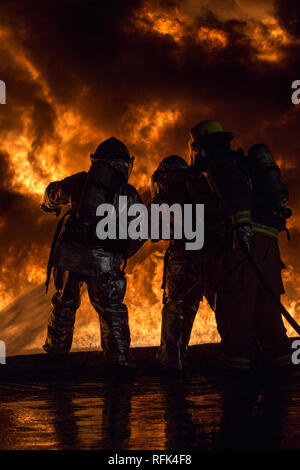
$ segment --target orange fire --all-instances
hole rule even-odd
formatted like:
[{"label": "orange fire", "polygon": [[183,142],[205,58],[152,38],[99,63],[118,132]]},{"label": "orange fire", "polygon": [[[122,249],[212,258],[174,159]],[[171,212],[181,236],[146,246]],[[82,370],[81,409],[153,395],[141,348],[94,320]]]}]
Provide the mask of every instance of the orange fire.
[{"label": "orange fire", "polygon": [[[171,10],[161,7],[155,6],[150,2],[146,2],[140,10],[136,13],[135,22],[135,27],[144,31],[151,31],[152,33],[172,38],[178,46],[182,45],[186,39],[192,37],[195,42],[200,44],[209,51],[226,48],[228,41],[227,32],[221,29],[204,24],[199,27],[195,25],[193,16],[189,15],[177,7]],[[299,42],[291,38],[287,32],[282,29],[276,18],[266,14],[265,18],[250,19],[248,16],[244,32],[247,36],[254,51],[254,59],[270,62],[277,62],[284,58],[284,47],[293,41]]]},{"label": "orange fire", "polygon": [[[19,129],[7,132],[0,144],[0,150],[9,155],[9,169],[13,175],[9,184],[18,192],[28,196],[35,201],[42,202],[42,195],[48,183],[79,171],[86,170],[89,164],[88,156],[100,141],[110,136],[100,128],[96,128],[72,109],[66,109],[51,96],[46,82],[29,58],[15,41],[10,31],[0,29],[1,46],[7,50],[22,72],[28,75],[39,86],[41,95],[55,110],[55,132],[48,138],[39,142],[34,134],[32,110],[15,110],[20,120]],[[153,246],[148,241],[141,251],[148,253],[144,258],[140,252],[127,268],[128,290],[125,299],[129,309],[133,346],[155,345],[159,343],[162,292],[160,288],[162,278],[164,243]],[[150,176],[164,154],[165,148],[160,140],[167,130],[178,124],[183,118],[180,106],[169,107],[153,101],[149,106],[130,106],[123,118],[121,131],[117,136],[125,141],[129,148],[143,144],[144,153],[137,156],[131,182],[142,192],[149,190]],[[43,283],[49,247],[33,244],[30,251],[20,262],[19,273],[15,269],[16,251],[7,252],[6,263],[1,269],[0,294],[0,308],[11,314],[14,323],[6,326],[5,333],[9,339],[24,320],[21,310],[17,316],[12,314],[14,310],[7,307],[17,296]],[[163,36],[168,35],[179,45],[190,35],[191,20],[177,9],[169,11],[153,9],[149,2],[137,14],[135,27]],[[259,60],[276,61],[281,57],[282,47],[291,40],[276,22],[269,21],[262,25],[253,24],[249,26],[249,34]],[[97,316],[84,293],[82,306],[78,312],[73,348],[93,348],[99,346],[99,329]],[[41,327],[23,347],[16,347],[13,353],[42,347],[51,297],[42,297],[41,291],[35,292],[38,300],[30,299],[30,307],[41,319]],[[214,316],[205,301],[197,314],[191,343],[217,341],[218,337]],[[207,45],[210,49],[227,47],[228,37],[223,31],[203,25],[195,29],[194,41]],[[291,283],[296,291],[300,283],[291,265],[284,274],[286,282]],[[291,313],[300,319],[300,305],[291,297],[284,300]],[[21,289],[20,293],[14,291],[14,280],[17,275]],[[26,312],[26,321],[30,322],[30,312]],[[53,231],[56,223],[53,215]],[[287,332],[293,334],[290,327]]]},{"label": "orange fire", "polygon": [[188,37],[192,34],[196,42],[200,43],[209,49],[221,48],[226,46],[227,42],[226,34],[222,31],[215,28],[211,28],[207,26],[202,26],[195,30],[193,23],[189,17],[177,8],[175,8],[171,11],[156,8],[148,2],[137,12],[136,17],[135,27],[145,31],[150,31],[153,33],[164,36],[168,36],[174,40],[179,46]]},{"label": "orange fire", "polygon": [[283,58],[284,54],[283,47],[291,42],[292,40],[286,32],[282,29],[274,18],[266,20],[259,23],[249,23],[248,27],[252,45],[256,49],[257,59],[269,62],[279,62]]},{"label": "orange fire", "polygon": [[184,35],[184,22],[186,18],[179,10],[178,8],[174,8],[171,12],[153,7],[149,1],[136,13],[135,20],[135,26],[147,32],[149,29],[155,33],[162,35],[169,35],[174,41],[179,42]]},{"label": "orange fire", "polygon": [[[83,122],[80,116],[52,102],[55,107],[57,116],[55,134],[55,139],[46,142],[36,149],[34,147],[33,124],[30,112],[23,112],[23,133],[11,132],[2,143],[2,149],[10,155],[9,165],[13,175],[11,184],[19,193],[27,195],[40,202],[46,186],[49,182],[87,168],[88,164],[88,155],[77,156],[73,159],[67,154],[74,140],[80,144],[89,146],[90,151],[94,150],[96,144],[103,138],[108,137]],[[159,344],[162,290],[160,289],[163,267],[163,252],[165,245],[157,244],[154,250],[149,241],[144,248],[150,254],[141,265],[133,260],[129,265],[128,274],[128,289],[125,301],[129,309],[133,346],[139,346]],[[131,182],[141,191],[149,190],[150,176],[162,157],[161,153],[153,151],[165,129],[173,127],[182,117],[179,109],[162,109],[157,102],[148,107],[130,107],[124,119],[124,139],[128,145],[143,142],[145,151],[144,158],[137,158]],[[73,348],[92,348],[99,346],[99,328],[97,315],[90,305],[86,293],[84,293],[82,306],[78,313]],[[49,246],[40,246],[34,245],[22,264],[19,280],[25,291],[42,283],[44,279]],[[192,342],[215,340],[217,336],[213,316],[204,304],[195,325]],[[43,302],[42,313],[44,317],[44,326],[37,335],[27,342],[25,351],[42,347],[50,304],[50,295]],[[9,291],[7,283],[1,283],[1,310],[13,301],[15,294],[14,290]],[[13,277],[15,261],[15,253],[11,252],[7,257],[6,266],[2,268],[2,275]],[[16,324],[4,331],[8,338],[15,330]],[[31,155],[38,160],[38,171],[31,161]],[[31,70],[29,60],[23,60],[27,68]],[[53,215],[53,231],[56,222]],[[128,120],[131,126],[125,127]]]},{"label": "orange fire", "polygon": [[214,28],[210,28],[206,26],[201,26],[198,30],[197,34],[197,38],[200,43],[202,43],[208,47],[209,49],[222,48],[226,47],[227,43],[227,38],[226,34],[222,31]]}]

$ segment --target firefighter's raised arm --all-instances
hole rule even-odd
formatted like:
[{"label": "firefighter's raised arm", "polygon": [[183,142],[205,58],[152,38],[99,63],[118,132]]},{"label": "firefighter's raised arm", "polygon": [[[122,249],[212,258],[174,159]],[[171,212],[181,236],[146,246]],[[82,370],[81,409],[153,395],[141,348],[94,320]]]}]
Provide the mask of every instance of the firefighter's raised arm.
[{"label": "firefighter's raised arm", "polygon": [[55,182],[51,182],[47,187],[45,191],[44,200],[41,206],[41,209],[46,212],[55,212],[58,217],[61,211],[60,205],[69,203],[69,200],[63,192],[61,188],[61,184],[60,180]]},{"label": "firefighter's raised arm", "polygon": [[50,183],[46,188],[44,196],[44,200],[41,206],[41,209],[46,212],[53,212],[59,215],[62,205],[70,204],[72,201],[72,195],[74,192],[74,188],[75,188],[82,184],[82,182],[85,178],[86,172],[80,172],[64,179],[60,181],[55,181]]}]

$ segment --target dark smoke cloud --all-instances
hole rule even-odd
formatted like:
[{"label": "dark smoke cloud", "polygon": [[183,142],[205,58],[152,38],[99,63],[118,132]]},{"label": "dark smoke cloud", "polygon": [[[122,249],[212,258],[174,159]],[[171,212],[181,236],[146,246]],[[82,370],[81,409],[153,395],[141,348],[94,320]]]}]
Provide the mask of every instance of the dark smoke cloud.
[{"label": "dark smoke cloud", "polygon": [[[1,27],[9,29],[20,56],[15,58],[0,48],[0,78],[7,82],[8,104],[0,109],[0,126],[4,137],[11,128],[21,134],[25,126],[21,118],[23,112],[30,110],[34,140],[32,150],[28,155],[34,171],[43,173],[39,165],[39,151],[44,144],[56,138],[57,115],[53,103],[45,94],[40,80],[46,83],[49,95],[58,103],[80,115],[85,122],[98,129],[100,134],[121,136],[136,156],[140,171],[149,169],[149,161],[153,161],[153,169],[159,158],[171,153],[186,154],[186,143],[190,127],[198,120],[212,118],[222,121],[226,128],[236,133],[236,143],[247,148],[258,140],[269,144],[274,154],[280,156],[291,164],[283,167],[283,173],[291,189],[293,205],[297,214],[297,204],[300,198],[299,180],[299,113],[291,103],[291,81],[300,78],[299,43],[292,41],[282,46],[282,57],[277,63],[257,59],[257,50],[251,41],[250,22],[236,19],[221,19],[213,9],[206,8],[186,25],[182,19],[182,38],[176,42],[172,36],[159,34],[147,19],[149,28],[140,28],[135,17],[145,4],[142,0],[123,1],[69,0],[58,0],[39,2],[32,0],[2,0],[0,6]],[[2,155],[3,177],[1,181],[1,207],[5,223],[2,235],[3,251],[14,245],[16,249],[16,269],[24,264],[32,242],[42,245],[50,243],[53,220],[46,216],[41,220],[37,201],[19,194],[12,186],[6,155]],[[179,109],[182,117],[149,148],[142,139],[138,142],[126,139],[136,118],[130,111],[132,106],[152,107],[155,102],[159,109]],[[299,36],[299,6],[297,1],[275,1],[274,10],[281,26],[295,38]],[[196,41],[197,29],[202,26],[216,28],[227,36],[227,48],[209,48],[207,44]],[[63,157],[86,167],[86,160],[92,148],[88,144],[77,144],[75,139],[70,147],[70,154]],[[152,7],[176,16],[185,2],[148,2]],[[37,80],[18,65],[23,53],[41,74]],[[255,19],[254,23],[262,29],[267,27]],[[298,241],[298,231],[293,229],[294,237]],[[294,264],[300,268],[300,261],[293,260]],[[22,233],[17,229],[22,222]]]},{"label": "dark smoke cloud", "polygon": [[298,0],[275,0],[275,11],[280,21],[280,24],[292,35],[299,38],[300,36],[300,4]]}]

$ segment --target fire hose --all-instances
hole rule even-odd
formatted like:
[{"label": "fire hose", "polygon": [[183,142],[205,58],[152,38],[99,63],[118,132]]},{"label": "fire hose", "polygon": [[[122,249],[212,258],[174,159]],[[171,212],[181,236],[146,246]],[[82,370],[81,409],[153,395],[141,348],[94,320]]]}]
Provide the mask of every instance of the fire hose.
[{"label": "fire hose", "polygon": [[255,273],[261,284],[264,288],[269,294],[280,311],[283,316],[298,334],[300,337],[300,326],[283,305],[280,300],[275,294],[272,289],[267,282],[263,274],[251,255],[247,250],[247,249],[242,247],[244,253],[250,265]]},{"label": "fire hose", "polygon": [[[241,247],[250,265],[255,273],[261,284],[268,293],[280,311],[280,312],[287,321],[297,333],[300,337],[300,326],[283,305],[280,300],[275,294],[265,279],[263,274],[252,257],[248,251],[246,247]],[[188,296],[199,284],[199,280],[197,280],[185,293],[184,297]]]}]

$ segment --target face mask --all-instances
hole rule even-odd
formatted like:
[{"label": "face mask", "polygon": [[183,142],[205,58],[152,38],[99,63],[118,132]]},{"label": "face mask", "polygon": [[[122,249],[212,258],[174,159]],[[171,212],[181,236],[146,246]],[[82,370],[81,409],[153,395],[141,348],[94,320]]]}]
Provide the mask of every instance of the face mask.
[{"label": "face mask", "polygon": [[133,168],[133,165],[135,158],[133,155],[131,158],[130,156],[130,161],[128,165],[128,180],[130,176]]},{"label": "face mask", "polygon": [[191,163],[196,169],[200,171],[204,171],[206,169],[208,161],[208,154],[206,150],[201,144],[200,142],[194,142],[190,141],[189,144],[189,155]]},{"label": "face mask", "polygon": [[126,178],[128,180],[132,171],[133,165],[134,157],[131,157],[129,163],[128,161],[118,160],[112,160],[108,161],[108,165],[109,164],[116,170],[122,173]]}]

